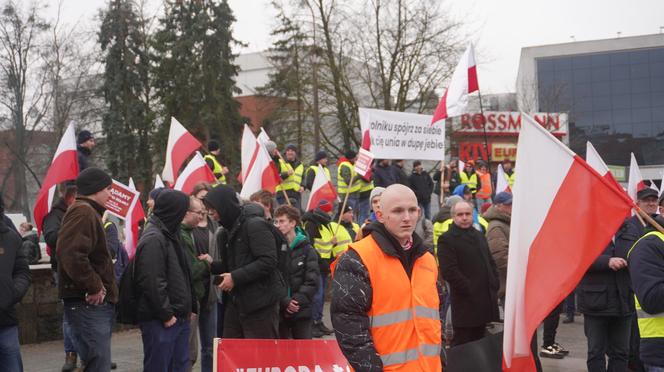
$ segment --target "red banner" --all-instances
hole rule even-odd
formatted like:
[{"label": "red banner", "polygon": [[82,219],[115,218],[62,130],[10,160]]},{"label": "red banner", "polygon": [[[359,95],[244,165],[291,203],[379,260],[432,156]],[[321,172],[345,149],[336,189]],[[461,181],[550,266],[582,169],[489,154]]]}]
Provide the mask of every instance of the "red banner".
[{"label": "red banner", "polygon": [[336,340],[265,340],[243,339],[215,339],[214,372],[333,372],[350,372],[351,368],[339,348]]},{"label": "red banner", "polygon": [[139,192],[130,188],[127,186],[113,179],[110,192],[111,195],[105,206],[108,212],[122,219],[126,218],[133,205],[137,202],[139,196]]}]

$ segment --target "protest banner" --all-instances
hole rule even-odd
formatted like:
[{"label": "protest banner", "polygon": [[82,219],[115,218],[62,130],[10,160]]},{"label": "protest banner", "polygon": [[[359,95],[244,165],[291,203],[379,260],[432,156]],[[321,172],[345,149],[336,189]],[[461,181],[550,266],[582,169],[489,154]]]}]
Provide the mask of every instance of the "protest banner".
[{"label": "protest banner", "polygon": [[445,125],[439,125],[431,126],[432,116],[409,113],[360,108],[359,115],[362,134],[368,131],[371,143],[370,148],[376,159],[397,159],[440,160],[444,159],[445,133]]},{"label": "protest banner", "polygon": [[350,372],[351,368],[339,348],[338,343],[334,340],[268,340],[246,339],[223,339],[215,338],[214,342],[213,367],[213,372],[256,372],[260,371],[283,372]]},{"label": "protest banner", "polygon": [[140,194],[139,192],[115,180],[112,181],[110,193],[111,195],[105,205],[108,212],[124,220],[137,201]]},{"label": "protest banner", "polygon": [[371,167],[374,157],[373,153],[365,149],[361,148],[359,150],[357,159],[354,164],[354,168],[355,172],[356,172],[362,176],[364,176],[370,171]]}]

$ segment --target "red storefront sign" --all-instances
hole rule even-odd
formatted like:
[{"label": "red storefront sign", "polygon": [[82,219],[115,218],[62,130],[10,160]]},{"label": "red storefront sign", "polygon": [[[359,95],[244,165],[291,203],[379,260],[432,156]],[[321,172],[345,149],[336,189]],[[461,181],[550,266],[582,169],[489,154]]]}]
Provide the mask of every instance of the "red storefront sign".
[{"label": "red storefront sign", "polygon": [[215,339],[213,371],[218,372],[335,372],[350,372],[351,368],[339,348],[336,340],[265,340],[243,339]]},{"label": "red storefront sign", "polygon": [[[521,127],[522,117],[521,112],[485,112],[483,116],[481,113],[469,114],[464,114],[457,118],[453,122],[453,135],[457,136],[472,135],[483,135],[485,128],[488,135],[495,136],[518,136]],[[532,118],[554,135],[559,137],[568,135],[567,114],[562,113],[533,113]]]},{"label": "red storefront sign", "polygon": [[[479,159],[487,159],[487,156],[484,143],[482,142],[461,142],[458,144],[459,154],[459,159],[465,162],[469,160],[477,161]],[[516,158],[516,143],[490,143],[488,145],[491,156],[491,161],[501,161],[506,159],[515,160]]]}]

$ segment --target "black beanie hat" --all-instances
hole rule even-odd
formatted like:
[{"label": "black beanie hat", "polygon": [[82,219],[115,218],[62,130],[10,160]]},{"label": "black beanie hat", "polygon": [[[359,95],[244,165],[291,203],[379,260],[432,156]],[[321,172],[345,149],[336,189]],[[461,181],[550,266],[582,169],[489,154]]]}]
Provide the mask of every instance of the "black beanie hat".
[{"label": "black beanie hat", "polygon": [[220,149],[220,147],[219,143],[215,140],[210,140],[208,143],[208,151],[215,151]]},{"label": "black beanie hat", "polygon": [[322,150],[320,151],[318,151],[315,155],[315,161],[317,162],[328,157],[326,152]]},{"label": "black beanie hat", "polygon": [[355,158],[357,155],[357,153],[353,150],[347,150],[344,154],[345,157],[350,160],[351,159]]},{"label": "black beanie hat", "polygon": [[91,167],[81,171],[76,180],[77,191],[79,195],[86,196],[92,195],[104,189],[113,183],[110,176],[101,169],[95,167]]},{"label": "black beanie hat", "polygon": [[90,131],[88,130],[83,130],[79,132],[77,138],[77,144],[81,144],[93,138],[93,137]]},{"label": "black beanie hat", "polygon": [[148,193],[150,199],[154,200],[155,202],[160,193],[166,189],[167,188],[162,187],[158,187],[150,191],[149,195]]},{"label": "black beanie hat", "polygon": [[297,147],[293,144],[288,144],[285,146],[285,150],[291,150],[297,153],[298,152]]}]

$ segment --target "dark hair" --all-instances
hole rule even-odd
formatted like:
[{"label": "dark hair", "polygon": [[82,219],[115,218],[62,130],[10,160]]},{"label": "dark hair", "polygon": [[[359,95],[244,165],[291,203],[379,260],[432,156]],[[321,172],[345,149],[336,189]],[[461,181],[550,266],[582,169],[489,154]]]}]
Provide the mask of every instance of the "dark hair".
[{"label": "dark hair", "polygon": [[273,207],[273,197],[272,193],[267,190],[263,189],[254,193],[249,197],[250,201],[257,202],[263,205],[268,206],[271,211],[272,211]]},{"label": "dark hair", "polygon": [[0,193],[0,215],[4,215],[4,201],[3,196],[1,191]]},{"label": "dark hair", "polygon": [[200,192],[200,191],[205,190],[209,192],[212,188],[212,187],[209,183],[205,182],[199,182],[194,186],[192,191],[190,195],[194,196]]},{"label": "dark hair", "polygon": [[284,215],[290,220],[296,222],[296,225],[300,225],[301,219],[300,211],[296,208],[289,205],[281,205],[275,210],[274,215],[275,218]]}]

